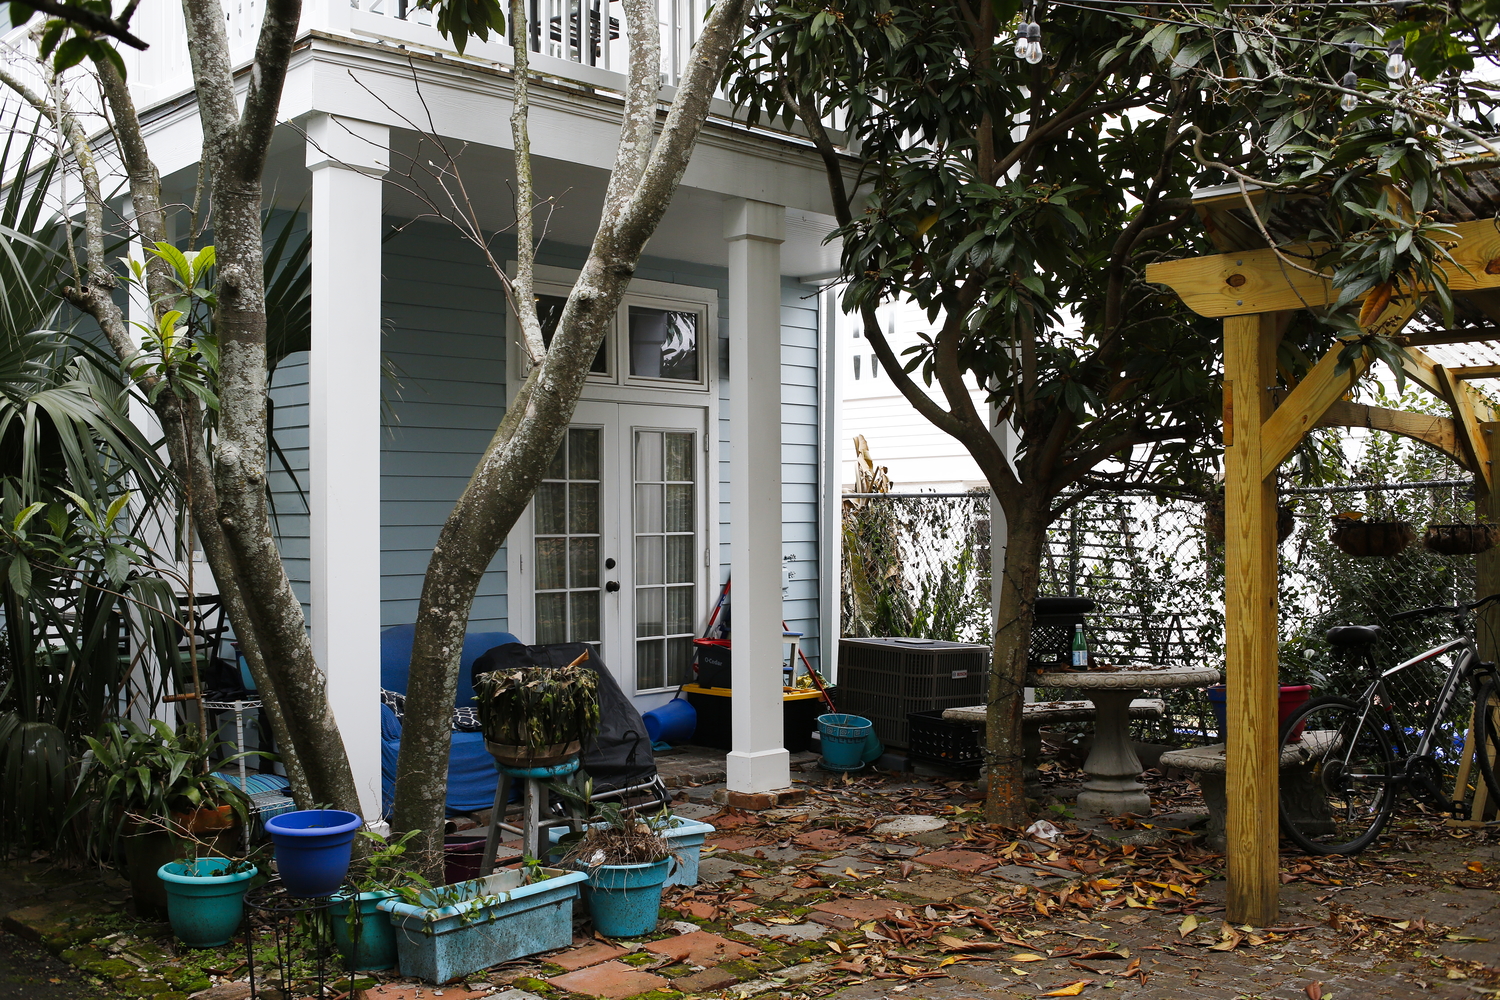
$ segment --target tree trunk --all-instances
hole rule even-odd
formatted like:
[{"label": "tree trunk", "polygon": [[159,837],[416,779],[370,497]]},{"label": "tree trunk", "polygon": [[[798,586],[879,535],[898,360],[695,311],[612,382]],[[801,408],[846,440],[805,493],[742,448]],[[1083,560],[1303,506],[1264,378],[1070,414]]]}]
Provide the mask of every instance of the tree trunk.
[{"label": "tree trunk", "polygon": [[1014,827],[1023,826],[1027,815],[1023,776],[1022,702],[1034,605],[1040,578],[1040,561],[1045,546],[1049,511],[1044,493],[1040,502],[1030,498],[1013,507],[1014,516],[1008,517],[1004,570],[993,578],[999,587],[996,628],[989,685],[987,715],[987,769],[989,785],[985,809],[986,821]]}]

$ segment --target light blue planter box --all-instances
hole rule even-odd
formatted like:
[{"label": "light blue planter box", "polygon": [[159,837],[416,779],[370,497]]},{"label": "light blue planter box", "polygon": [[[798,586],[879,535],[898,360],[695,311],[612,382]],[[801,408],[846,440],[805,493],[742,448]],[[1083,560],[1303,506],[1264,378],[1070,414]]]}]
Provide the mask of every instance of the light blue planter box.
[{"label": "light blue planter box", "polygon": [[543,868],[548,878],[526,884],[524,869],[506,869],[484,878],[441,887],[425,897],[432,905],[414,905],[393,899],[380,901],[379,908],[387,913],[396,932],[400,972],[438,984],[502,962],[571,945],[573,902],[587,876],[582,872]]},{"label": "light blue planter box", "polygon": [[[697,885],[699,880],[699,864],[702,847],[708,835],[716,829],[709,824],[674,815],[670,817],[670,826],[661,831],[674,853],[680,857],[680,862],[674,866],[664,885]],[[568,831],[567,826],[549,827],[547,831],[552,843],[557,843]]]}]

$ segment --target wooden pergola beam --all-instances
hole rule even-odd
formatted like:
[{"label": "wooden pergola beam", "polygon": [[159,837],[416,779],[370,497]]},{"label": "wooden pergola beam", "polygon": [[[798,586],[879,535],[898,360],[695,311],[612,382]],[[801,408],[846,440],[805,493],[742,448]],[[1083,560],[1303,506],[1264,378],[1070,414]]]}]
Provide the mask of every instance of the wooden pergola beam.
[{"label": "wooden pergola beam", "polygon": [[1452,377],[1460,380],[1483,379],[1500,377],[1500,365],[1480,365],[1478,366],[1460,366],[1447,368],[1448,374]]},{"label": "wooden pergola beam", "polygon": [[1315,425],[1319,427],[1356,427],[1385,431],[1420,441],[1442,452],[1473,473],[1471,459],[1458,443],[1455,421],[1450,418],[1339,400],[1333,403]]},{"label": "wooden pergola beam", "polygon": [[1481,421],[1476,412],[1474,396],[1462,382],[1453,378],[1443,366],[1435,364],[1434,369],[1444,396],[1453,412],[1460,445],[1469,458],[1471,467],[1482,479],[1486,491],[1493,487],[1492,468],[1487,440],[1481,430]]},{"label": "wooden pergola beam", "polygon": [[[1316,262],[1328,249],[1327,243],[1307,243],[1287,247],[1203,256],[1147,265],[1146,280],[1171,287],[1188,307],[1203,316],[1217,318],[1330,306],[1339,298],[1330,274],[1317,271]],[[1500,231],[1492,219],[1453,225],[1458,242],[1452,253],[1455,262],[1443,266],[1449,290],[1457,293],[1500,288]]]},{"label": "wooden pergola beam", "polygon": [[1265,421],[1261,429],[1261,475],[1270,476],[1291,453],[1310,429],[1315,426],[1331,405],[1349,391],[1368,367],[1366,359],[1357,359],[1343,371],[1339,372],[1339,355],[1346,345],[1338,340]]}]

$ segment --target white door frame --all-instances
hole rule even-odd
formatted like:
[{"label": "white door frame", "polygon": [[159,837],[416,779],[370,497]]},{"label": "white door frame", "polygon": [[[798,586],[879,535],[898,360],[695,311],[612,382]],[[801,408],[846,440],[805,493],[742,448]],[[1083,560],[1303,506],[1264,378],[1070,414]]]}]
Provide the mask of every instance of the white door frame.
[{"label": "white door frame", "polygon": [[[694,598],[700,631],[721,585],[720,520],[722,508],[719,427],[720,396],[718,294],[717,289],[636,279],[631,282],[605,346],[611,353],[610,375],[590,375],[572,423],[600,425],[603,408],[591,404],[618,404],[615,413],[623,417],[606,426],[604,474],[617,485],[614,497],[601,497],[601,517],[614,517],[615,549],[620,565],[604,577],[621,582],[620,590],[603,598],[605,657],[625,693],[636,699],[634,652],[634,613],[631,582],[619,574],[632,566],[624,545],[633,545],[632,502],[625,494],[634,492],[630,466],[621,466],[629,452],[631,428],[670,429],[689,423],[702,435],[702,447],[695,456],[702,461],[702,495],[696,506],[703,556],[698,568],[701,574]],[[625,317],[631,304],[699,309],[702,320],[698,351],[702,383],[655,386],[628,378]],[[507,628],[525,643],[535,642],[534,605],[531,570],[533,511],[529,504],[506,540]],[[513,317],[507,314],[506,403],[511,406],[528,366]],[[577,276],[577,271],[538,265],[536,272],[538,294],[566,294]],[[673,689],[658,689],[638,696],[643,707],[670,699]],[[640,408],[659,408],[664,420],[653,420]],[[681,421],[681,409],[696,410],[697,419]],[[678,411],[673,420],[665,417],[670,411]]]}]

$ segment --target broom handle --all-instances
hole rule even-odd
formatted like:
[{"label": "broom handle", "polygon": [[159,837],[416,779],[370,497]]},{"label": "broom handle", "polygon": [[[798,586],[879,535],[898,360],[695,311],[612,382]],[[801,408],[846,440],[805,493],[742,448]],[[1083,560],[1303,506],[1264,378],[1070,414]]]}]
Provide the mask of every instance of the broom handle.
[{"label": "broom handle", "polygon": [[[797,649],[798,654],[808,675],[812,680],[823,700],[831,712],[838,712],[820,677],[813,669],[799,643]],[[787,623],[783,621],[783,632],[788,631]]]}]

